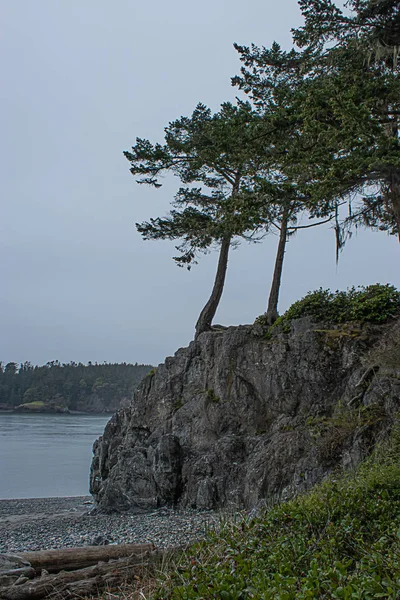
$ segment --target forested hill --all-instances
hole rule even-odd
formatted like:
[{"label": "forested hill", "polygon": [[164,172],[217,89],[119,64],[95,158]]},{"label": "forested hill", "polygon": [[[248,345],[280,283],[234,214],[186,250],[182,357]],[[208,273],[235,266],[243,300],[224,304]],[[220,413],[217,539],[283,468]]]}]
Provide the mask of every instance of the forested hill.
[{"label": "forested hill", "polygon": [[52,361],[43,366],[34,366],[27,361],[19,366],[12,362],[5,365],[0,362],[0,409],[10,409],[22,411],[51,411],[62,412],[67,411],[112,412],[119,408],[121,401],[127,401],[131,398],[133,391],[138,385],[144,376],[152,369],[152,365],[134,364],[92,364],[73,363],[62,364],[57,361]]}]

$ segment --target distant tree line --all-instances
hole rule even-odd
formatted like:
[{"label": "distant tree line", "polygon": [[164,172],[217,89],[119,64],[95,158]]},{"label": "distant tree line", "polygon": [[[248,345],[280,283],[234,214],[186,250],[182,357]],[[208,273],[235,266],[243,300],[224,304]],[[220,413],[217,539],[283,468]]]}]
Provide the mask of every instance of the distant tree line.
[{"label": "distant tree line", "polygon": [[107,363],[99,364],[90,362],[86,365],[73,362],[62,364],[58,361],[52,361],[43,366],[33,366],[29,361],[19,365],[13,361],[4,365],[0,361],[0,405],[13,407],[34,402],[54,403],[72,410],[76,410],[84,406],[88,406],[93,399],[98,399],[104,408],[117,406],[122,398],[129,398],[144,376],[152,369],[152,365],[122,363],[118,364]]},{"label": "distant tree line", "polygon": [[298,0],[305,23],[293,32],[293,48],[284,52],[276,41],[269,47],[235,45],[242,63],[240,73],[231,82],[248,97],[245,101],[225,102],[215,114],[200,102],[191,115],[181,117],[166,125],[162,144],[138,137],[134,146],[124,154],[138,183],[160,188],[165,173],[178,177],[180,185],[167,214],[135,225],[144,239],[178,240],[176,264],[190,268],[202,253],[218,247],[219,257],[213,289],[196,323],[196,336],[210,329],[223,292],[230,249],[242,240],[258,241],[270,233],[278,234],[278,244],[269,297],[266,302],[266,321],[271,325],[278,317],[279,292],[287,243],[295,232],[331,221],[336,240],[336,260],[354,227],[363,226],[400,236],[400,85],[398,56],[400,48],[400,3],[393,0],[348,0],[343,10],[331,0]]}]

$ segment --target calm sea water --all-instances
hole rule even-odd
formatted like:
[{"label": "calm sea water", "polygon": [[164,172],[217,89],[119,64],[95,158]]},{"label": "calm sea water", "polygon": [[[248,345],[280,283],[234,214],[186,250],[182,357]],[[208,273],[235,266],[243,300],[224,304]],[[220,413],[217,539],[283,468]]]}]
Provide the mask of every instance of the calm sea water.
[{"label": "calm sea water", "polygon": [[89,473],[92,454],[92,446],[95,439],[101,435],[110,416],[96,415],[58,415],[36,414],[38,415],[0,413],[0,499],[88,495]]}]

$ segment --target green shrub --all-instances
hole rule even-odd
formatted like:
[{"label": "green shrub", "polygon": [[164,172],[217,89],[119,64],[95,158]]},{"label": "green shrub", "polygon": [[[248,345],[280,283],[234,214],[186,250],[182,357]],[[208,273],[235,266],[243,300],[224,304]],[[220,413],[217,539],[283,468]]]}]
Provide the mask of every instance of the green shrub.
[{"label": "green shrub", "polygon": [[350,473],[336,479],[332,478],[305,495],[275,507],[256,518],[233,522],[226,521],[219,530],[209,534],[206,540],[192,547],[177,561],[173,570],[168,573],[154,597],[158,599],[195,600],[203,599],[254,600],[356,599],[389,598],[400,598],[400,480],[399,435],[397,431],[390,446],[385,446],[362,465],[356,474]]},{"label": "green shrub", "polygon": [[[323,321],[332,323],[357,322],[382,323],[389,319],[400,315],[400,292],[392,285],[375,284],[366,287],[362,286],[357,288],[353,287],[345,291],[332,292],[321,288],[316,291],[308,293],[305,297],[291,305],[284,315],[280,316],[271,328],[275,329],[279,328],[286,332],[290,331],[291,320],[307,316],[311,317],[316,321]],[[267,325],[265,314],[256,319],[256,324]]]}]

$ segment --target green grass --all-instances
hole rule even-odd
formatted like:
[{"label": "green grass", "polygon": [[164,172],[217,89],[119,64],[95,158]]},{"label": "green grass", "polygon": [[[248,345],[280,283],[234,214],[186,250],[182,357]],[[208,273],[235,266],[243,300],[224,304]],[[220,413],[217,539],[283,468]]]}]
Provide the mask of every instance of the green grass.
[{"label": "green grass", "polygon": [[42,408],[46,406],[46,403],[43,401],[33,401],[33,402],[22,404],[18,406],[23,407],[29,409],[35,409]]},{"label": "green grass", "polygon": [[262,600],[343,599],[400,598],[400,428],[397,427],[390,441],[383,446],[354,473],[328,480],[309,493],[275,507],[256,518],[234,523],[226,522],[219,531],[210,532],[206,540],[194,546],[181,557],[169,573],[164,573],[162,582],[152,598],[184,600],[195,599],[241,600],[254,599]]}]

